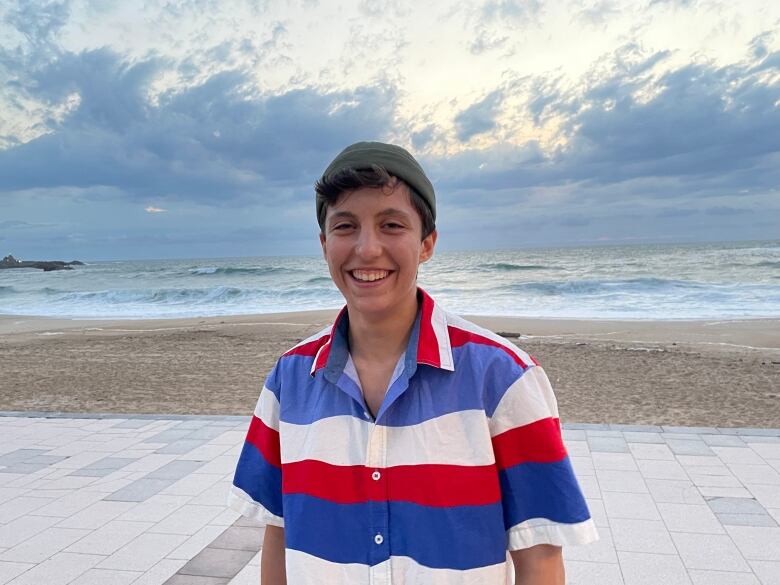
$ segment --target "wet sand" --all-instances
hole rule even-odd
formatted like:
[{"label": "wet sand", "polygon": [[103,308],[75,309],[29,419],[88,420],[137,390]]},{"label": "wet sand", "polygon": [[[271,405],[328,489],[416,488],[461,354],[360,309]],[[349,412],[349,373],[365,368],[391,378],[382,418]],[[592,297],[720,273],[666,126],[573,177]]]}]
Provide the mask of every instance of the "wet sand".
[{"label": "wet sand", "polygon": [[[24,411],[208,414],[249,414],[253,410],[263,379],[279,355],[297,342],[326,326],[336,314],[330,310],[280,314],[163,320],[69,320],[0,315],[0,411]],[[780,319],[661,321],[563,320],[473,316],[474,321],[507,337],[541,362],[554,386],[563,422],[654,424],[735,427],[780,427]]]}]

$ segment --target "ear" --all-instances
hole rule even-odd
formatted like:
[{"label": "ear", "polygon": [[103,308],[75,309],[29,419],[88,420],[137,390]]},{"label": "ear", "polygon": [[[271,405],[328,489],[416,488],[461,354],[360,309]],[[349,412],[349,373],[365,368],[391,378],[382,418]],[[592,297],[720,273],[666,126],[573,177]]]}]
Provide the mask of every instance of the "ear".
[{"label": "ear", "polygon": [[420,263],[423,263],[427,261],[433,256],[435,245],[437,238],[437,231],[433,230],[427,237],[422,240],[421,245],[419,260]]},{"label": "ear", "polygon": [[322,249],[323,256],[327,259],[326,244],[326,239],[325,235],[321,232],[320,231],[319,238]]}]

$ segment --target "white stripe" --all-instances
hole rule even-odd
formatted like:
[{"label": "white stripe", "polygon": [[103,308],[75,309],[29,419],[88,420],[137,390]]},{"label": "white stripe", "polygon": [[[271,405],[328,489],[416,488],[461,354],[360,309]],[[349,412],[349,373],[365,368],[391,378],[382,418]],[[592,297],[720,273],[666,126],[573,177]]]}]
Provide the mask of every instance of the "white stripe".
[{"label": "white stripe", "polygon": [[438,342],[439,351],[440,367],[445,370],[450,371],[454,371],[454,365],[448,327],[448,314],[435,303],[434,304],[431,319],[432,327]]},{"label": "white stripe", "polygon": [[533,518],[512,527],[508,530],[508,550],[516,550],[526,548],[540,544],[550,544],[558,546],[579,545],[587,544],[596,541],[599,537],[595,524],[592,519],[573,524],[558,523],[542,518]]},{"label": "white stripe", "polygon": [[511,342],[491,331],[485,328],[479,326],[457,315],[447,312],[447,319],[450,324],[458,328],[484,337],[493,341],[510,350],[515,355],[520,358],[521,361],[528,366],[535,365],[530,355]]},{"label": "white stripe", "polygon": [[267,524],[282,527],[284,527],[284,518],[275,515],[259,503],[255,501],[245,492],[235,485],[231,485],[228,497],[227,505],[232,509],[243,516],[256,520],[263,525]]},{"label": "white stripe", "polygon": [[388,560],[373,566],[355,563],[349,564],[334,563],[294,549],[286,549],[285,553],[288,582],[297,585],[364,585],[385,582],[389,567],[390,582],[394,585],[511,585],[514,581],[514,573],[511,558],[507,552],[507,561],[493,565],[466,570],[439,569],[422,566],[410,557],[393,556]]},{"label": "white stripe", "polygon": [[265,425],[270,428],[277,431],[279,430],[279,415],[280,405],[274,393],[264,386],[260,393],[260,395],[254,411],[254,416],[262,420]]},{"label": "white stripe", "polygon": [[[447,414],[415,425],[386,427],[388,445],[393,446],[387,450],[386,466],[427,464],[476,465],[490,465],[495,462],[487,420],[482,410],[465,410]],[[374,423],[345,415],[322,419],[307,425],[292,424],[282,421],[280,427],[282,464],[312,459],[335,465],[369,465],[367,448]]]},{"label": "white stripe", "polygon": [[548,378],[541,366],[533,366],[525,371],[506,391],[490,420],[490,430],[491,436],[495,436],[510,429],[532,423],[538,420],[549,417],[558,418],[558,411],[557,402]]}]

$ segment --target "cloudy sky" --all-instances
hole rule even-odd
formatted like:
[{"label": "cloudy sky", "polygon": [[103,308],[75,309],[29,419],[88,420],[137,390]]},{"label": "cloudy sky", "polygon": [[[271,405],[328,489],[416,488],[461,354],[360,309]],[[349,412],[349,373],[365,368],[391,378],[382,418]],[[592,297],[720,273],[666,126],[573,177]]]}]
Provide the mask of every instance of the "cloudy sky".
[{"label": "cloudy sky", "polygon": [[537,246],[778,239],[780,232],[780,32],[780,4],[776,1],[663,0],[578,2],[529,0],[491,0],[468,3],[392,1],[267,1],[183,0],[39,2],[26,0],[0,4],[0,253],[27,259],[125,259],[317,254],[318,248],[312,184],[335,154],[352,141],[374,139],[399,143],[418,155],[437,189],[439,249],[518,248]]}]

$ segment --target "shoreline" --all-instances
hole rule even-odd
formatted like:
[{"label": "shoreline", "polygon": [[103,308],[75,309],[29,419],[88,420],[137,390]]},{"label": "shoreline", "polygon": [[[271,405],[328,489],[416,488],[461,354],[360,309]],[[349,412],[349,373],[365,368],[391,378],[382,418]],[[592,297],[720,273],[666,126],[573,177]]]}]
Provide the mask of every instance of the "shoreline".
[{"label": "shoreline", "polygon": [[[282,352],[332,323],[336,310],[219,317],[134,320],[68,320],[55,318],[0,315],[0,353],[3,357],[0,379],[0,411],[153,414],[249,415],[253,410],[264,379]],[[542,364],[555,391],[563,423],[595,423],[770,428],[780,427],[780,319],[657,321],[586,320],[464,316],[512,341]]]}]

